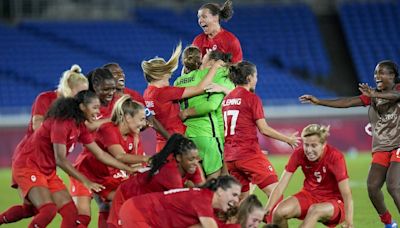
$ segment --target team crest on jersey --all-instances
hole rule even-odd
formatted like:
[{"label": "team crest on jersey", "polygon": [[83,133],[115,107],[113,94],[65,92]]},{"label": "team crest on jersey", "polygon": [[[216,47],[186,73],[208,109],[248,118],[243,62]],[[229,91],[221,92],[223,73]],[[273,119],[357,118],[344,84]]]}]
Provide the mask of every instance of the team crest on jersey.
[{"label": "team crest on jersey", "polygon": [[31,175],[31,180],[32,182],[36,182],[37,179],[35,175]]},{"label": "team crest on jersey", "polygon": [[129,143],[128,148],[130,150],[134,149],[133,148],[133,143]]}]

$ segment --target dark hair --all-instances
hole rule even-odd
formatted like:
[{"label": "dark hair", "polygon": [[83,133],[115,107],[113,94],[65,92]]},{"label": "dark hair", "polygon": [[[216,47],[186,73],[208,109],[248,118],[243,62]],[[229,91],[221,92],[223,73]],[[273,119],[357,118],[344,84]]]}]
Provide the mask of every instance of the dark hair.
[{"label": "dark hair", "polygon": [[195,70],[198,70],[201,64],[201,52],[199,48],[195,46],[189,46],[185,48],[182,55],[182,63],[184,67],[184,73],[188,73]]},{"label": "dark hair", "polygon": [[233,14],[233,11],[232,0],[226,0],[222,7],[218,4],[214,3],[207,3],[201,6],[200,9],[209,9],[210,13],[215,16],[216,15],[220,16],[219,17],[219,20],[227,21],[232,18]]},{"label": "dark hair", "polygon": [[109,70],[111,68],[116,67],[120,67],[120,65],[119,64],[114,62],[110,62],[110,63],[105,64],[101,67]]},{"label": "dark hair", "polygon": [[279,228],[279,226],[275,224],[267,224],[262,227],[264,228]]},{"label": "dark hair", "polygon": [[248,76],[253,74],[257,71],[256,66],[252,63],[248,61],[243,61],[229,67],[229,71],[230,71],[229,75],[229,79],[236,85],[245,85],[249,83]]},{"label": "dark hair", "polygon": [[232,60],[232,54],[230,53],[224,53],[220,51],[216,50],[209,52],[209,59],[212,60],[221,60],[225,62],[226,63],[231,62]]},{"label": "dark hair", "polygon": [[256,195],[252,194],[253,195],[250,195],[242,201],[239,207],[238,212],[238,222],[240,223],[241,227],[245,227],[249,213],[250,213],[256,208],[263,210],[263,208],[262,204],[259,200]]},{"label": "dark hair", "polygon": [[398,65],[393,61],[389,60],[382,60],[384,61],[380,61],[377,65],[385,67],[391,71],[395,76],[394,81],[394,83],[400,83],[399,73],[398,69]]},{"label": "dark hair", "polygon": [[151,179],[154,174],[168,161],[168,157],[173,153],[174,157],[175,157],[180,154],[183,154],[189,151],[197,148],[193,141],[187,138],[180,134],[173,134],[168,140],[166,144],[162,150],[158,153],[152,156],[150,160],[150,164],[151,168],[148,175],[148,179]]},{"label": "dark hair", "polygon": [[89,84],[89,90],[95,92],[94,87],[98,86],[104,82],[106,80],[115,80],[112,74],[108,69],[104,68],[96,68],[88,73],[86,76],[88,78]]},{"label": "dark hair", "polygon": [[50,118],[65,120],[68,119],[74,119],[77,125],[83,122],[87,119],[86,118],[83,112],[78,105],[82,104],[87,105],[94,99],[98,96],[93,92],[88,90],[84,90],[79,92],[76,96],[72,98],[71,97],[65,98],[67,97],[61,97],[52,104],[45,117],[45,119]]},{"label": "dark hair", "polygon": [[201,188],[206,188],[214,192],[219,188],[223,188],[221,189],[226,190],[229,188],[233,186],[231,185],[236,185],[241,186],[241,185],[238,180],[237,181],[234,177],[227,175],[223,175],[225,176],[220,176],[217,178],[213,178],[207,181]]}]

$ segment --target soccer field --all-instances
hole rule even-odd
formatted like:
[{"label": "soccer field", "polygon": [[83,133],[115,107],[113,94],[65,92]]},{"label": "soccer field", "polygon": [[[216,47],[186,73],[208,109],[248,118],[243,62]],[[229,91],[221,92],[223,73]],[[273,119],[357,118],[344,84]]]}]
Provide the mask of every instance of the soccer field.
[{"label": "soccer field", "polygon": [[[369,227],[367,228],[383,227],[379,220],[379,218],[368,198],[366,183],[367,174],[370,162],[370,153],[364,153],[347,157],[347,162],[350,178],[350,182],[352,190],[354,203],[354,221],[355,227]],[[19,203],[20,201],[19,197],[16,191],[9,187],[10,179],[10,170],[6,169],[2,169],[0,172],[0,182],[2,186],[0,189],[0,211],[3,211],[12,205]],[[303,177],[299,169],[294,176],[285,194],[285,196],[295,193],[302,187],[302,183]],[[287,161],[288,157],[270,157],[270,159],[280,175]],[[392,200],[391,201],[384,185],[384,191],[385,197],[388,207],[397,222],[400,218]],[[26,220],[10,225],[5,225],[1,227],[27,227],[31,219],[26,219]],[[92,205],[93,210],[92,214],[93,218],[90,227],[97,227],[97,209],[94,203]],[[56,218],[48,227],[59,227],[61,218],[58,214]],[[299,222],[295,219],[289,222],[290,227],[298,227]],[[258,189],[256,193],[265,204],[266,198]],[[64,173],[59,171],[63,179],[66,180]],[[320,225],[316,227],[325,227]]]}]

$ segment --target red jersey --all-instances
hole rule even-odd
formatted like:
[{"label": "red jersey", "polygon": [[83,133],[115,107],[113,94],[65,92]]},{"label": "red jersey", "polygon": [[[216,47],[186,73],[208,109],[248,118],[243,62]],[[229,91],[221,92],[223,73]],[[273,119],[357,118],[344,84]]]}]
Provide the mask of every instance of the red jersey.
[{"label": "red jersey", "polygon": [[148,169],[144,172],[139,173],[134,176],[132,176],[126,181],[120,185],[120,189],[125,199],[135,196],[153,192],[160,192],[172,189],[183,188],[186,180],[191,180],[195,184],[200,184],[203,180],[199,167],[194,174],[186,174],[183,178],[178,169],[178,165],[175,160],[176,159],[171,159],[169,162],[162,166],[158,172],[148,181]]},{"label": "red jersey", "polygon": [[[152,227],[188,227],[192,225],[200,223],[199,217],[209,217],[214,218],[212,204],[213,192],[207,189],[192,188],[194,189],[182,188],[184,189],[175,189],[164,192],[156,193],[151,193],[134,197],[129,200],[125,203],[133,203],[135,207],[142,211],[147,223]],[[120,212],[121,214],[122,208]]]},{"label": "red jersey", "polygon": [[[124,171],[110,167],[105,164],[100,162],[86,147],[83,152],[79,154],[74,164],[77,169],[93,182],[101,183],[110,177],[122,180],[128,176]],[[135,146],[134,136],[129,133],[125,139],[121,134],[119,128],[112,123],[108,122],[101,125],[95,134],[95,138],[96,142],[103,151],[108,151],[108,147],[119,144],[121,145],[125,152],[129,154],[133,154],[142,155],[143,151],[139,142],[135,142],[139,145]]]},{"label": "red jersey", "polygon": [[[186,128],[179,117],[180,107],[178,102],[182,97],[185,88],[181,87],[176,87],[170,86],[159,88],[149,85],[147,89],[145,90],[144,95],[145,102],[147,107],[157,119],[171,135],[174,133],[184,134]],[[157,141],[167,141],[162,135],[157,132]]]},{"label": "red jersey", "polygon": [[228,53],[232,54],[232,63],[236,63],[242,61],[243,57],[241,46],[239,41],[237,37],[230,32],[226,30],[221,28],[221,31],[213,38],[209,38],[206,34],[202,33],[195,37],[192,44],[200,49],[203,56],[206,54],[207,50],[212,50],[210,51],[216,50],[220,51],[224,53]]},{"label": "red jersey", "polygon": [[27,141],[24,147],[19,151],[20,155],[13,163],[13,167],[26,168],[26,167],[38,170],[44,174],[49,175],[56,170],[56,162],[53,148],[53,144],[62,144],[66,145],[67,157],[73,150],[76,142],[80,142],[84,144],[89,144],[93,142],[93,138],[83,122],[78,126],[73,119],[62,120],[50,118],[45,120],[40,128],[36,130],[33,134]]},{"label": "red jersey", "polygon": [[123,91],[124,94],[126,94],[130,95],[133,100],[140,103],[145,106],[145,102],[143,96],[142,98],[141,94],[136,91],[125,87]]},{"label": "red jersey", "polygon": [[348,174],[344,157],[337,149],[327,144],[319,160],[315,162],[309,161],[305,155],[302,146],[296,149],[291,156],[285,168],[287,172],[294,173],[300,165],[305,177],[303,188],[303,190],[310,192],[316,199],[323,200],[338,199],[343,200],[338,186],[338,183],[343,180],[348,178]]},{"label": "red jersey", "polygon": [[242,87],[239,86],[229,93],[224,99],[222,103],[222,109],[224,118],[225,128],[224,161],[233,161],[243,159],[244,157],[249,158],[257,156],[262,153],[258,141],[256,120],[264,118],[263,106],[261,100],[258,96]]},{"label": "red jersey", "polygon": [[17,146],[13,154],[12,159],[14,161],[18,155],[17,151],[20,151],[21,147],[23,147],[28,138],[32,135],[34,131],[33,128],[33,117],[34,115],[38,115],[45,116],[51,105],[57,98],[57,92],[55,91],[46,91],[48,92],[43,92],[38,95],[32,105],[31,112],[31,116],[27,131],[24,137]]}]

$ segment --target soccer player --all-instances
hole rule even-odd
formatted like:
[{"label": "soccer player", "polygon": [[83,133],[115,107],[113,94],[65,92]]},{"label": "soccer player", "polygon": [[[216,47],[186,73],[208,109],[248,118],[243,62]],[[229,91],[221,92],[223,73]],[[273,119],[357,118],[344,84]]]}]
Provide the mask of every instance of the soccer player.
[{"label": "soccer player", "polygon": [[[315,227],[318,220],[329,227],[334,227],[344,221],[343,227],[353,227],[353,202],[345,160],[341,152],[327,143],[327,138],[329,135],[329,127],[317,124],[310,124],[304,128],[301,135],[303,143],[303,146],[296,149],[290,157],[284,171],[278,184],[271,194],[270,198],[266,206],[268,213],[273,213],[273,223],[282,228],[288,227],[287,220],[291,218],[298,218],[304,220],[300,227]],[[279,203],[274,211],[272,206],[276,204],[289,183],[292,176],[298,167],[300,166],[305,176],[304,185],[301,191]]]},{"label": "soccer player", "polygon": [[232,62],[236,63],[242,60],[242,51],[240,43],[238,39],[235,35],[228,31],[222,28],[220,24],[221,20],[228,21],[232,17],[233,13],[232,0],[227,0],[222,7],[218,4],[214,3],[209,3],[202,5],[198,11],[198,22],[200,26],[204,32],[195,37],[192,44],[200,49],[203,56],[209,51],[218,50],[224,53],[231,54],[232,56]]},{"label": "soccer player", "polygon": [[400,91],[398,66],[394,61],[385,60],[378,63],[375,68],[374,77],[376,84],[375,90],[366,84],[360,84],[359,89],[363,95],[353,97],[341,98],[333,100],[322,100],[310,95],[304,95],[299,98],[301,102],[337,108],[344,108],[360,106],[370,106],[368,113],[369,119],[372,126],[372,161],[367,180],[367,185],[369,197],[376,210],[386,227],[397,227],[397,225],[392,219],[391,213],[387,210],[381,188],[386,181],[388,191],[400,213],[400,179],[399,175],[400,171],[400,116],[400,108],[399,104],[400,98]]},{"label": "soccer player", "polygon": [[197,186],[201,185],[205,181],[198,163],[198,153],[195,144],[190,140],[179,134],[174,134],[167,142],[166,146],[158,153],[153,156],[150,160],[150,167],[145,169],[141,172],[131,177],[126,181],[120,185],[115,194],[112,204],[108,223],[109,227],[119,227],[118,222],[118,214],[123,203],[131,197],[153,192],[159,192],[166,191],[171,189],[187,187],[187,183],[189,181]]},{"label": "soccer player", "polygon": [[[204,171],[208,178],[214,178],[220,175],[222,166],[223,140],[223,135],[224,130],[221,103],[224,97],[223,93],[209,93],[200,95],[181,101],[181,118],[185,120],[184,124],[187,126],[185,135],[195,142],[198,148]],[[209,71],[210,67],[219,62],[229,62],[229,56],[219,51],[211,51],[205,55],[199,70],[194,70],[177,78],[173,85],[183,87],[195,86],[201,82],[201,81]],[[221,67],[217,71],[212,81],[228,88],[233,89],[234,85],[228,78],[229,70],[225,67]],[[195,48],[189,47],[184,50],[183,61],[186,69],[193,69],[191,61],[192,52],[196,52]]]},{"label": "soccer player", "polygon": [[283,135],[268,125],[264,116],[263,106],[260,98],[254,93],[257,82],[257,70],[255,65],[247,61],[243,61],[229,68],[229,78],[237,87],[224,98],[222,106],[225,123],[225,133],[224,160],[227,166],[229,173],[238,179],[242,185],[242,198],[245,198],[248,194],[250,183],[255,184],[269,196],[272,190],[278,182],[278,178],[271,163],[262,152],[257,137],[257,129],[264,135],[286,143],[292,147],[297,146],[298,142],[297,132],[289,136]]},{"label": "soccer player", "polygon": [[[179,44],[168,61],[167,62],[161,58],[156,58],[142,62],[142,67],[146,81],[148,82],[148,86],[144,93],[144,98],[147,106],[152,112],[160,123],[165,127],[169,134],[177,133],[184,134],[186,128],[179,117],[180,108],[177,102],[181,99],[190,97],[204,93],[204,87],[210,83],[219,65],[213,66],[208,74],[201,83],[196,86],[183,88],[169,86],[169,80],[173,72],[177,69],[180,55],[182,49],[181,44]],[[157,142],[156,151],[160,151],[166,142],[166,139],[157,132]]]},{"label": "soccer player", "polygon": [[133,197],[125,202],[121,208],[119,214],[122,227],[136,227],[140,228],[149,227],[188,227],[192,225],[200,224],[204,227],[210,228],[214,228],[218,227],[214,215],[214,209],[218,209],[225,211],[234,206],[239,202],[239,198],[241,186],[237,180],[230,176],[221,176],[216,179],[211,179],[201,188],[191,188],[175,189],[164,192],[156,193],[151,193],[139,196]]},{"label": "soccer player", "polygon": [[[129,95],[124,95],[115,103],[112,115],[111,122],[105,123],[100,126],[96,133],[95,140],[99,147],[110,154],[119,161],[126,164],[140,164],[148,161],[148,156],[143,155],[143,151],[139,145],[139,135],[141,128],[145,126],[145,115],[143,106],[130,98]],[[109,167],[100,161],[86,148],[78,157],[75,162],[74,167],[92,181],[102,185],[106,188],[96,193],[102,197],[103,201],[112,201],[117,186],[129,177],[125,171]],[[71,181],[70,192],[77,207],[79,215],[79,221],[80,227],[87,227],[91,219],[91,212],[90,203],[91,205],[92,192],[79,181],[71,177]]]},{"label": "soccer player", "polygon": [[[82,143],[94,153],[99,160],[110,166],[132,172],[134,169],[119,162],[99,148],[93,140],[84,123],[86,121],[90,121],[94,120],[98,113],[100,104],[99,100],[93,92],[87,91],[82,91],[77,94],[75,98],[60,98],[50,108],[40,128],[36,130],[21,149],[19,157],[14,162],[12,169],[12,175],[21,190],[23,195],[34,207],[26,208],[22,212],[21,218],[26,217],[30,217],[36,214],[29,227],[45,227],[50,223],[58,211],[63,218],[61,227],[72,227],[76,226],[77,214],[77,210],[61,179],[57,176],[56,171],[57,166],[64,170],[68,174],[79,180],[89,189],[95,191],[99,191],[104,187],[87,179],[87,178],[75,169],[66,157],[73,149],[76,142],[78,141]],[[1,214],[1,223],[9,222],[6,215]]]},{"label": "soccer player", "polygon": [[[120,66],[116,63],[110,63],[103,65],[103,68],[108,69],[112,74],[117,82],[116,87],[116,91],[114,95],[120,97],[126,94],[130,95],[132,99],[144,105],[145,107],[145,102],[143,96],[142,98],[141,94],[134,90],[129,88],[125,87],[125,76],[124,72]],[[151,111],[147,108],[145,108],[146,118],[151,126],[165,138],[167,139],[169,138],[169,134],[158,120],[152,115],[151,116]]]}]

